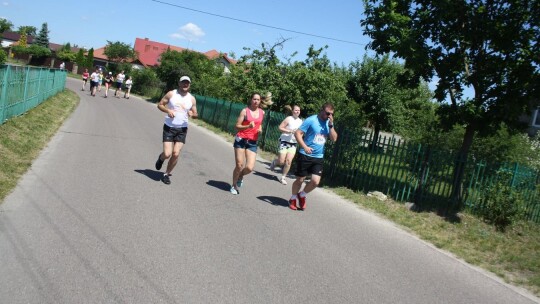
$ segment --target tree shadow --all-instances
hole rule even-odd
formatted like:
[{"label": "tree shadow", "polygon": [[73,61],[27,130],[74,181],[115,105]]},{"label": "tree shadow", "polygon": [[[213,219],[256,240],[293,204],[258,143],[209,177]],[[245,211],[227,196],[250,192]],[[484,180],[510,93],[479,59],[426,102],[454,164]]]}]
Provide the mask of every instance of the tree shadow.
[{"label": "tree shadow", "polygon": [[230,190],[231,184],[226,182],[213,180],[209,180],[208,182],[207,180],[207,185],[214,187],[221,190],[229,192],[228,191]]},{"label": "tree shadow", "polygon": [[149,169],[136,169],[135,172],[142,174],[155,181],[160,181],[163,174],[162,172]]},{"label": "tree shadow", "polygon": [[262,201],[276,206],[287,207],[289,206],[289,202],[287,200],[280,197],[270,196],[258,196],[257,198]]}]

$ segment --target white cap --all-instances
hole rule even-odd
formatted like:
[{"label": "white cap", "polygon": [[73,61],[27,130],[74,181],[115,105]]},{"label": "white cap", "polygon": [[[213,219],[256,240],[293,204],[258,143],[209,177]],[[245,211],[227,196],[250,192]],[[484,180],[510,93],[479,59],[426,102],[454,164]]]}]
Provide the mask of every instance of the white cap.
[{"label": "white cap", "polygon": [[189,77],[187,76],[182,76],[179,81],[181,82],[183,81],[187,81],[191,83],[191,81]]}]

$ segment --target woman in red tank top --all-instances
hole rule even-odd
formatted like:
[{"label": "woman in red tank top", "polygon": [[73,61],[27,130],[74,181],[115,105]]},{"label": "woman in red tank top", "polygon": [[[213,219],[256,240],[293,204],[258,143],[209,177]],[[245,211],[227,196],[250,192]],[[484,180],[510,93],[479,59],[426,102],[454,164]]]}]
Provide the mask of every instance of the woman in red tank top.
[{"label": "woman in red tank top", "polygon": [[233,171],[233,182],[230,191],[233,194],[239,194],[239,189],[242,185],[244,176],[252,172],[255,164],[257,151],[257,142],[259,134],[262,132],[262,123],[264,116],[264,111],[260,108],[261,102],[261,95],[256,93],[251,96],[251,100],[248,106],[241,111],[237,119],[236,126],[235,126],[238,131],[235,137],[234,144],[235,161],[236,165]]}]

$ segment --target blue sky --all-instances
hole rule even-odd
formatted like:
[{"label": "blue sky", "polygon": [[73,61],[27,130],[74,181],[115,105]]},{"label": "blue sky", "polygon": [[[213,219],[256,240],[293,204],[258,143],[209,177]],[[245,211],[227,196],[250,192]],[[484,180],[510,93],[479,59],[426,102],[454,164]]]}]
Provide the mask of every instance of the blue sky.
[{"label": "blue sky", "polygon": [[[237,58],[246,53],[243,48],[260,48],[261,43],[273,44],[282,38],[289,39],[279,53],[282,60],[297,52],[296,60],[303,60],[311,43],[318,48],[328,44],[326,53],[332,62],[346,65],[357,59],[361,59],[366,52],[365,45],[371,40],[364,36],[360,24],[363,12],[363,5],[361,0],[337,1],[333,2],[316,0],[234,1],[209,0],[205,1],[187,0],[170,0],[154,1],[150,0],[120,1],[95,0],[89,1],[57,0],[41,1],[29,0],[0,0],[0,17],[13,22],[15,30],[20,25],[33,25],[39,30],[44,22],[48,23],[50,42],[62,44],[67,42],[81,46],[97,48],[105,46],[108,41],[119,41],[133,45],[136,37],[143,38],[204,52],[213,49],[228,53],[235,53]],[[198,12],[203,12],[275,27],[271,28],[232,20]],[[274,28],[279,28],[346,41],[343,42],[300,34]],[[192,10],[176,7],[181,6]]]}]

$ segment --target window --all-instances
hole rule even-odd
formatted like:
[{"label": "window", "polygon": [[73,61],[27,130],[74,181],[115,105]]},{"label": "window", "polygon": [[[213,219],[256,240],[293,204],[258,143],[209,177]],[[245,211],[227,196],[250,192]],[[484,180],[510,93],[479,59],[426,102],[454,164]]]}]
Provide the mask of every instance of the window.
[{"label": "window", "polygon": [[538,107],[533,113],[533,115],[532,126],[539,127],[540,127],[540,107]]},{"label": "window", "polygon": [[151,46],[149,45],[145,45],[145,48],[144,52],[148,52],[149,51]]}]

